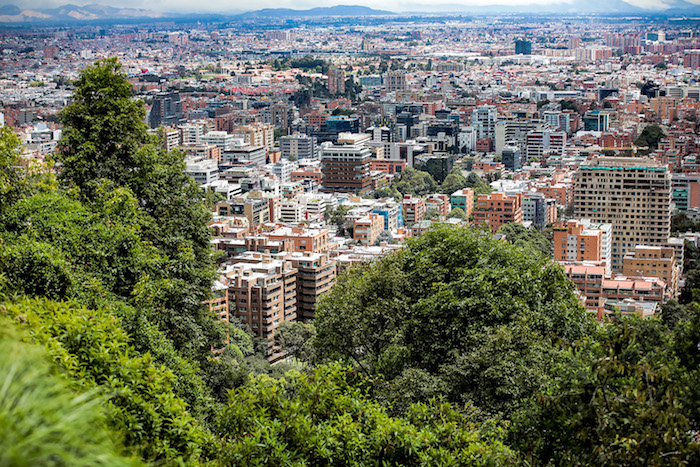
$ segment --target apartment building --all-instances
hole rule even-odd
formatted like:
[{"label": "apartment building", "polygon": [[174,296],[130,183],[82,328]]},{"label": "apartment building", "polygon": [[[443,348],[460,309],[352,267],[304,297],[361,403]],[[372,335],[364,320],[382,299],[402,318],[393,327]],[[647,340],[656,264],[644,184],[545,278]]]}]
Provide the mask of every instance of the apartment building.
[{"label": "apartment building", "polygon": [[200,137],[200,143],[213,145],[219,147],[223,151],[228,151],[232,149],[237,145],[240,144],[240,140],[235,138],[234,136],[224,131],[210,131]]},{"label": "apartment building", "polygon": [[218,180],[219,180],[219,174],[217,161],[212,159],[208,159],[201,157],[188,157],[185,161],[185,173],[191,176],[195,181],[199,185],[209,184]]},{"label": "apartment building", "polygon": [[272,240],[287,240],[291,241],[292,251],[303,252],[309,252],[324,253],[328,252],[330,246],[328,229],[315,229],[299,227],[279,227],[265,235]]},{"label": "apartment building", "polygon": [[668,288],[667,294],[672,298],[676,298],[678,294],[679,283],[681,272],[681,267],[676,259],[675,252],[672,246],[656,246],[638,245],[632,250],[627,252],[623,258],[622,273],[626,276],[657,277],[665,282]]},{"label": "apartment building", "polygon": [[609,223],[613,225],[612,255],[612,266],[614,270],[621,270],[625,253],[639,244],[662,245],[667,243],[670,232],[671,202],[672,197],[671,184],[671,177],[667,167],[650,158],[599,157],[579,168],[574,187],[574,208],[576,217],[589,219],[598,223]]},{"label": "apartment building", "polygon": [[272,168],[272,174],[276,176],[280,181],[282,183],[286,183],[291,181],[291,175],[296,166],[295,164],[285,159],[282,159],[275,163]]},{"label": "apartment building", "polygon": [[297,316],[296,295],[297,270],[288,262],[277,260],[268,260],[257,264],[243,263],[237,263],[227,268],[225,274],[229,282],[228,292],[230,313],[247,324],[256,335],[269,340],[265,355],[269,360],[273,361],[283,356],[278,348],[274,348],[274,332],[282,322],[296,320]]},{"label": "apartment building", "polygon": [[297,292],[296,296],[297,306],[297,317],[303,319],[313,319],[315,316],[315,311],[321,294],[329,291],[336,281],[336,272],[337,266],[335,260],[330,259],[328,255],[324,253],[300,252],[294,252],[284,257],[297,271]]},{"label": "apartment building", "polygon": [[475,224],[488,224],[494,233],[503,225],[507,223],[517,223],[522,224],[524,219],[521,194],[509,195],[502,193],[486,194],[478,195],[477,202],[473,212]]},{"label": "apartment building", "polygon": [[661,279],[654,277],[629,277],[621,275],[606,279],[605,268],[601,266],[579,265],[565,265],[565,272],[567,276],[574,284],[585,300],[584,304],[588,311],[596,313],[600,320],[605,300],[622,301],[626,299],[650,301],[662,304],[671,298],[668,294],[666,283]]},{"label": "apartment building", "polygon": [[189,123],[187,124],[179,125],[178,128],[180,132],[182,144],[185,146],[199,145],[203,136],[205,132],[205,125],[198,123]]},{"label": "apartment building", "polygon": [[370,171],[370,163],[372,156],[371,150],[362,144],[352,144],[336,145],[325,143],[320,152],[321,156],[322,186],[322,191],[338,192],[365,193],[371,189],[372,178]]},{"label": "apartment building", "polygon": [[474,208],[474,202],[475,196],[473,190],[469,188],[465,188],[452,193],[450,200],[451,205],[452,209],[458,207],[462,209],[465,213],[468,218],[471,214]]},{"label": "apartment building", "polygon": [[364,245],[373,245],[379,236],[384,230],[384,217],[375,213],[370,213],[360,218],[354,220],[353,227],[353,238],[355,241]]},{"label": "apartment building", "polygon": [[316,137],[309,136],[304,134],[296,133],[291,135],[280,137],[279,141],[281,153],[283,158],[289,158],[291,155],[299,160],[309,159],[314,160],[318,158],[318,154],[317,141]]},{"label": "apartment building", "polygon": [[388,92],[401,91],[407,89],[406,71],[401,70],[391,71],[387,72],[384,76],[384,85]]},{"label": "apartment building", "polygon": [[426,210],[426,203],[425,199],[413,197],[412,195],[404,195],[402,202],[403,218],[406,225],[410,225],[423,220]]},{"label": "apartment building", "polygon": [[338,94],[345,94],[345,86],[346,76],[344,70],[337,68],[330,68],[328,72],[328,87],[329,93],[333,95]]},{"label": "apartment building", "polygon": [[235,127],[231,133],[234,138],[242,139],[246,143],[254,147],[263,147],[269,151],[274,147],[274,128],[271,124],[256,123],[242,126]]},{"label": "apartment building", "polygon": [[522,202],[523,208],[523,222],[531,222],[533,226],[541,230],[556,220],[557,216],[556,201],[553,199],[547,199],[542,193],[524,193]]},{"label": "apartment building", "polygon": [[563,156],[567,140],[565,131],[557,131],[544,130],[531,132],[527,134],[525,143],[526,149],[526,160],[543,160],[545,155],[555,154]]},{"label": "apartment building", "polygon": [[384,230],[389,231],[396,230],[403,226],[403,212],[401,204],[398,203],[389,198],[378,200],[378,201],[372,209],[372,212],[382,216],[384,224]]},{"label": "apartment building", "polygon": [[307,185],[311,182],[316,188],[321,184],[322,178],[322,173],[319,167],[301,167],[291,172],[290,176],[290,180],[293,182],[300,181]]},{"label": "apartment building", "polygon": [[280,186],[280,191],[283,198],[289,199],[293,199],[300,195],[304,193],[304,187],[303,182],[297,181],[295,182],[282,183]]},{"label": "apartment building", "polygon": [[477,140],[482,140],[489,139],[493,141],[495,138],[497,114],[496,106],[486,105],[480,105],[473,110],[472,116],[471,125],[476,131],[476,136]]},{"label": "apartment building", "polygon": [[270,214],[269,203],[266,199],[242,198],[235,198],[229,201],[217,203],[215,207],[217,215],[224,216],[244,216],[248,219],[249,225],[254,226],[264,223],[270,222],[271,218]]},{"label": "apartment building", "polygon": [[295,199],[285,199],[280,202],[280,221],[287,223],[297,223],[301,222],[304,218],[304,213],[302,205]]},{"label": "apartment building", "polygon": [[612,233],[612,224],[593,224],[587,219],[582,220],[569,220],[566,224],[562,222],[555,223],[553,230],[553,254],[555,260],[565,262],[577,262],[600,263],[605,269],[607,275],[611,275]]},{"label": "apartment building", "polygon": [[427,197],[426,202],[426,210],[435,210],[438,214],[440,219],[444,220],[447,216],[451,209],[450,202],[450,198],[448,195],[440,194],[432,194]]},{"label": "apartment building", "polygon": [[[228,286],[223,282],[219,280],[215,280],[212,289],[212,293],[213,297],[209,300],[205,301],[204,304],[207,305],[210,312],[218,316],[221,321],[229,322]],[[227,282],[226,278],[221,278],[222,280]]]}]

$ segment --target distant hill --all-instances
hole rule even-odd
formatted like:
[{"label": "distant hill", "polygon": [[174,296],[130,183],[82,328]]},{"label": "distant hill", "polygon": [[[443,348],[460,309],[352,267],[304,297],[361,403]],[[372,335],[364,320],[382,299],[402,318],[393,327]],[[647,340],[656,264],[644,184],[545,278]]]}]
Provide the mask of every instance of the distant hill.
[{"label": "distant hill", "polygon": [[[132,8],[124,8],[95,4],[81,6],[67,4],[59,7],[43,9],[24,9],[15,5],[0,6],[0,23],[68,23],[102,21],[128,21],[147,22],[166,18],[177,21],[185,19],[205,21],[244,21],[269,18],[358,17],[432,14],[427,12],[399,13],[356,5],[340,5],[329,7],[319,7],[303,10],[283,8],[269,8],[239,13],[233,11],[218,13],[202,13],[194,12],[187,14]],[[622,15],[638,15],[662,17],[679,17],[700,16],[700,6],[685,0],[664,0],[665,9],[648,9],[633,5],[626,0],[589,0],[585,2],[518,5],[507,4],[510,0],[504,0],[502,4],[489,4],[469,5],[454,3],[449,2],[441,4],[442,13],[481,15],[516,14],[564,14],[592,14],[613,16]]]},{"label": "distant hill", "polygon": [[276,18],[285,17],[313,17],[336,16],[379,16],[394,15],[397,13],[383,10],[376,10],[368,7],[353,5],[339,5],[331,7],[320,7],[304,10],[298,10],[282,8],[271,9],[271,8],[247,12],[237,16],[238,18],[261,17],[272,17]]},{"label": "distant hill", "polygon": [[22,9],[13,5],[7,5],[0,7],[0,23],[54,22],[71,22],[78,21],[145,18],[162,18],[170,15],[150,10],[127,8],[118,8],[96,4],[81,6],[68,4],[56,8],[48,9]]}]

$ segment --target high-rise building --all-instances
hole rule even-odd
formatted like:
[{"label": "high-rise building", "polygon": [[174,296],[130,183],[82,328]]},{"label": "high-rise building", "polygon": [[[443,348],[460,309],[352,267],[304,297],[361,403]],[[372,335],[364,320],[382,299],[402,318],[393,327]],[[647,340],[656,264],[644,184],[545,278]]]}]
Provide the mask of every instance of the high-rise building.
[{"label": "high-rise building", "polygon": [[557,131],[544,130],[540,131],[535,131],[527,134],[526,139],[526,158],[528,161],[532,159],[542,159],[545,155],[554,153],[563,156],[567,138],[565,131]]},{"label": "high-rise building", "polygon": [[355,144],[335,145],[325,142],[320,151],[322,178],[322,191],[333,191],[359,193],[364,193],[370,190],[372,179],[370,172],[372,153],[367,146]]},{"label": "high-rise building", "polygon": [[515,43],[515,54],[531,55],[532,53],[532,44],[530,41],[522,40],[516,40]]},{"label": "high-rise building", "polygon": [[345,82],[346,78],[344,70],[337,68],[331,68],[328,72],[328,89],[331,94],[345,94]]},{"label": "high-rise building", "polygon": [[268,260],[258,264],[242,263],[237,263],[226,273],[229,283],[228,293],[230,318],[236,317],[247,324],[254,334],[267,340],[266,357],[271,361],[283,356],[280,351],[274,347],[274,333],[281,323],[288,321],[295,321],[297,317],[296,294],[297,271],[290,262],[275,260]]},{"label": "high-rise building", "polygon": [[184,118],[179,92],[163,93],[159,94],[154,97],[148,119],[151,128],[156,128],[162,125],[177,125],[183,122]]},{"label": "high-rise building", "polygon": [[620,270],[625,253],[639,244],[655,245],[666,244],[669,237],[672,195],[670,174],[667,167],[650,158],[598,157],[586,165],[579,168],[574,187],[574,201],[575,217],[586,218],[599,223],[609,223],[613,225],[612,255],[612,268]]},{"label": "high-rise building", "polygon": [[692,50],[685,50],[683,60],[684,58],[684,67],[692,69],[696,69],[700,68],[700,50],[694,49]]},{"label": "high-rise building", "polygon": [[402,70],[395,71],[391,71],[387,72],[384,76],[384,83],[387,91],[390,92],[397,91],[401,91],[407,89],[406,72]]},{"label": "high-rise building", "polygon": [[296,133],[291,135],[282,137],[279,139],[281,154],[284,159],[293,156],[299,160],[306,159],[317,159],[318,157],[316,138],[304,134]]},{"label": "high-rise building", "polygon": [[502,161],[505,166],[507,170],[515,171],[521,168],[521,157],[520,148],[515,146],[507,146],[503,148],[502,155]]},{"label": "high-rise building", "polygon": [[335,260],[330,260],[327,253],[301,252],[295,252],[285,257],[297,271],[297,290],[296,299],[298,311],[297,312],[298,317],[304,319],[313,319],[315,316],[315,311],[320,295],[330,290],[335,283],[337,265]]},{"label": "high-rise building", "polygon": [[482,105],[475,108],[472,114],[472,126],[477,130],[477,140],[486,139],[490,139],[493,141],[495,138],[495,129],[497,116],[496,107],[489,105]]}]

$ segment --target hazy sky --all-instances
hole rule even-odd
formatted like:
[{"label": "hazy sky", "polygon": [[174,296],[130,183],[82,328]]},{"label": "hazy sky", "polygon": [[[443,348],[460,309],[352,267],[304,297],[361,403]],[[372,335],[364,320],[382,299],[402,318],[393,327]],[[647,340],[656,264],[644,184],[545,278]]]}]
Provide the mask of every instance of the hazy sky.
[{"label": "hazy sky", "polygon": [[[140,8],[161,11],[184,12],[213,12],[244,11],[263,8],[283,8],[304,9],[319,6],[331,6],[340,4],[361,5],[398,12],[405,11],[458,11],[466,8],[470,5],[517,5],[540,4],[554,5],[564,3],[571,4],[580,2],[584,0],[465,0],[457,2],[449,0],[385,0],[381,2],[370,0],[260,0],[255,2],[236,0],[209,0],[200,5],[190,0],[121,0],[117,2],[102,0],[11,0],[7,3],[13,3],[22,8],[51,8],[67,4],[81,5],[98,3],[112,6]],[[632,5],[652,9],[663,9],[671,6],[673,0],[622,0]],[[692,3],[700,4],[700,0],[686,0]],[[0,0],[0,4],[5,3]]]}]

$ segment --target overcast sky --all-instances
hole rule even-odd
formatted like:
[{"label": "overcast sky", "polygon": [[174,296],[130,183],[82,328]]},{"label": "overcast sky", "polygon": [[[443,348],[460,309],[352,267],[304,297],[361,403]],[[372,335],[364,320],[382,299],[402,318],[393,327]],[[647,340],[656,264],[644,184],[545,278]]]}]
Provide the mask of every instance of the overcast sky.
[{"label": "overcast sky", "polygon": [[[6,3],[12,3],[24,9],[29,8],[52,8],[67,4],[83,5],[99,3],[112,6],[137,8],[168,12],[231,12],[248,11],[252,9],[271,8],[283,8],[304,9],[319,6],[331,6],[340,4],[351,5],[361,5],[398,12],[409,11],[458,11],[466,8],[470,5],[513,5],[544,4],[553,5],[563,3],[573,4],[585,0],[464,0],[457,2],[449,0],[386,0],[379,2],[371,0],[259,0],[255,2],[236,0],[209,0],[200,5],[190,0],[121,0],[117,2],[102,0],[11,0]],[[630,4],[644,8],[657,9],[668,8],[673,0],[624,0]],[[686,0],[692,3],[700,4],[700,0]],[[0,0],[0,4],[5,3]]]}]

